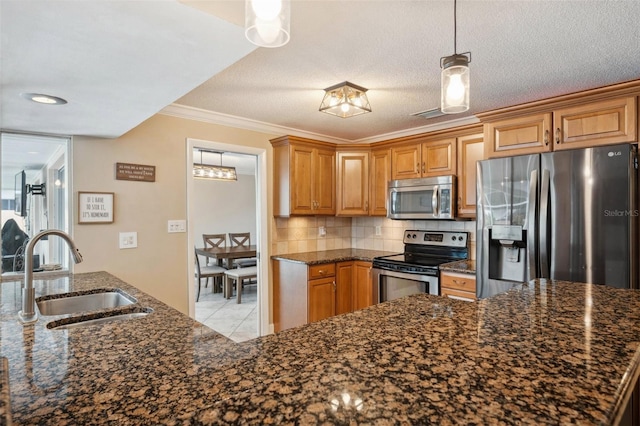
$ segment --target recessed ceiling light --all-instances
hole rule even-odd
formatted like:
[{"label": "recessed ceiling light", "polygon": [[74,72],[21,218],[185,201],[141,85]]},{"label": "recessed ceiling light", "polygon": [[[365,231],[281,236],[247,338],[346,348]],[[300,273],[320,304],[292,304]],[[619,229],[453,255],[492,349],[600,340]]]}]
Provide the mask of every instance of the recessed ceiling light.
[{"label": "recessed ceiling light", "polygon": [[49,95],[36,93],[22,93],[21,96],[26,99],[35,102],[43,104],[54,105],[60,105],[68,103],[66,100],[61,98]]}]

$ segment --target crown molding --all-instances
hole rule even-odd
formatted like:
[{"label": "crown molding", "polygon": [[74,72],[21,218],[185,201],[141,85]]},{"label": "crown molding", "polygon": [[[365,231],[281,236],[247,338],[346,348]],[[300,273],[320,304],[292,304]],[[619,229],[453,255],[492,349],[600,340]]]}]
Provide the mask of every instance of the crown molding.
[{"label": "crown molding", "polygon": [[206,110],[178,104],[171,104],[158,112],[160,114],[210,123],[220,125],[271,134],[276,136],[291,135],[339,144],[352,143],[351,141],[296,129],[231,115]]},{"label": "crown molding", "polygon": [[343,139],[297,129],[244,118],[174,103],[160,110],[159,114],[237,128],[271,134],[278,136],[285,135],[290,135],[338,144],[348,144],[371,143],[436,131],[481,122],[475,115],[429,125],[354,140]]}]

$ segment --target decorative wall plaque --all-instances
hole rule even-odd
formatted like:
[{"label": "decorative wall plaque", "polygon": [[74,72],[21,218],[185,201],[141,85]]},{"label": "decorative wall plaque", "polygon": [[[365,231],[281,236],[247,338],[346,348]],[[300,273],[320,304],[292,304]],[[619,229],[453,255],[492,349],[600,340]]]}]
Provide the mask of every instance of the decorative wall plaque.
[{"label": "decorative wall plaque", "polygon": [[110,192],[78,192],[78,224],[96,224],[113,223],[114,219],[113,213],[114,209],[114,193]]},{"label": "decorative wall plaque", "polygon": [[116,179],[119,180],[137,181],[148,182],[155,182],[155,167],[156,166],[125,163],[116,163]]}]

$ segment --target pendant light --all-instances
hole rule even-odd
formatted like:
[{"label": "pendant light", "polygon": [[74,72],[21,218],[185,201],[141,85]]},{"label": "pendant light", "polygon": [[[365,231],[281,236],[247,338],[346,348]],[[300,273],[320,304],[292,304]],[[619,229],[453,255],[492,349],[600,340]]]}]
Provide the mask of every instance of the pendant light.
[{"label": "pendant light", "polygon": [[[199,149],[201,158],[200,163],[193,163],[193,177],[196,178],[213,180],[232,181],[237,181],[237,175],[235,167],[222,166],[222,156],[223,152],[213,151],[203,149]],[[203,151],[220,155],[220,165],[208,165],[203,163],[202,156]]]},{"label": "pendant light", "polygon": [[446,57],[442,57],[440,61],[441,67],[441,112],[448,114],[461,113],[469,110],[469,64],[471,61],[471,52],[457,54],[457,0],[454,0],[454,54]]},{"label": "pendant light", "polygon": [[273,48],[280,47],[288,43],[290,36],[290,0],[245,0],[245,35],[250,42],[258,46]]}]

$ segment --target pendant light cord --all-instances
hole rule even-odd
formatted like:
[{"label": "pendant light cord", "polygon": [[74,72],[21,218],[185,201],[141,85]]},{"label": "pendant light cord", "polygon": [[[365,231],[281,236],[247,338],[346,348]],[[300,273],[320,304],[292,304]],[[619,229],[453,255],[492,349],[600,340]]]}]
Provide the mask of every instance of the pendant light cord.
[{"label": "pendant light cord", "polygon": [[457,0],[454,0],[454,55],[458,54],[457,53]]}]

